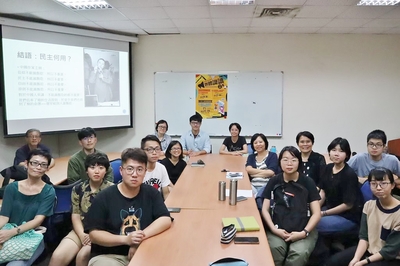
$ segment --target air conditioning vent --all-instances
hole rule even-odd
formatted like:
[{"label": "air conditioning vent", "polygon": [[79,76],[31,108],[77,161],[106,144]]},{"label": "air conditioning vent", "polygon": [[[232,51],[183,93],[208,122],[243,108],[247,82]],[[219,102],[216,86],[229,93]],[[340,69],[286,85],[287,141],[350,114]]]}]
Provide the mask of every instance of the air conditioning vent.
[{"label": "air conditioning vent", "polygon": [[291,8],[285,7],[276,7],[270,8],[272,7],[257,6],[255,10],[255,17],[267,17],[271,18],[278,17],[287,17],[291,18],[295,17],[300,10],[300,8],[296,7],[289,7]]}]

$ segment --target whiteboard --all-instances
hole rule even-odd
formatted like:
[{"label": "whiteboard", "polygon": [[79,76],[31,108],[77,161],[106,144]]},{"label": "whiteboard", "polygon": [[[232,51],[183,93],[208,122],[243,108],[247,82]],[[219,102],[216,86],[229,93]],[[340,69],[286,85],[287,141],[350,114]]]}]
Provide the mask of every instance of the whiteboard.
[{"label": "whiteboard", "polygon": [[[283,72],[237,72],[235,73],[218,73],[218,75],[224,74],[228,74],[228,94],[227,101],[228,109],[226,119],[203,119],[201,130],[206,132],[211,136],[230,136],[229,127],[230,123],[237,122],[242,126],[241,136],[251,136],[255,133],[262,133],[267,136],[282,137]],[[169,127],[167,134],[174,136],[179,136],[191,129],[189,119],[195,112],[195,99],[196,95],[195,84],[195,80],[196,74],[213,74],[204,72],[155,72],[155,90],[155,122],[161,119],[167,120]]]}]

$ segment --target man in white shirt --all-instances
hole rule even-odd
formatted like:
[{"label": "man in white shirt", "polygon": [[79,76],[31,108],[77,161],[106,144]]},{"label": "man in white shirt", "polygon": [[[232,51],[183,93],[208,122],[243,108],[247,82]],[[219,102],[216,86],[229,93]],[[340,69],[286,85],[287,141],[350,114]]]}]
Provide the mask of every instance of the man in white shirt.
[{"label": "man in white shirt", "polygon": [[152,135],[148,135],[142,139],[141,144],[141,148],[145,151],[148,158],[146,174],[144,178],[143,183],[152,186],[161,192],[161,193],[165,201],[168,196],[173,185],[170,180],[165,166],[158,162],[161,150],[161,145],[160,141],[156,136]]}]

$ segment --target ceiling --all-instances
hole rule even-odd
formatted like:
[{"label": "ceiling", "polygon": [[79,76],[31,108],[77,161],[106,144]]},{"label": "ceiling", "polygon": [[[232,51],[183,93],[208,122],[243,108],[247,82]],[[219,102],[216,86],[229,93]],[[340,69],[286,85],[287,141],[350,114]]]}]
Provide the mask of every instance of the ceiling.
[{"label": "ceiling", "polygon": [[[107,0],[115,9],[75,11],[59,4],[52,0],[0,0],[0,24],[11,18],[25,18],[32,21],[44,21],[64,25],[69,25],[128,35],[175,34],[212,34],[235,33],[280,33],[289,34],[294,33],[317,34],[331,33],[352,34],[400,34],[400,6],[356,6],[357,0],[256,0],[256,4],[251,6],[210,6],[207,0]],[[257,17],[256,12],[262,7],[290,7],[299,8],[294,17]]]}]

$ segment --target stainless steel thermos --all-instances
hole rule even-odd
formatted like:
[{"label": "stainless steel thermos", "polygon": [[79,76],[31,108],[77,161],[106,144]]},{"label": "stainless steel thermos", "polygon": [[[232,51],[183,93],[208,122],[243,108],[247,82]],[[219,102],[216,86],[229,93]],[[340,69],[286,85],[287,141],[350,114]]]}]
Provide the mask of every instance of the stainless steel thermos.
[{"label": "stainless steel thermos", "polygon": [[232,179],[231,181],[230,179],[230,183],[229,200],[229,204],[232,205],[236,205],[237,201],[237,187],[238,181],[236,179]]},{"label": "stainless steel thermos", "polygon": [[219,196],[219,201],[225,201],[226,199],[226,182],[224,181],[219,181],[219,191],[218,198]]}]

